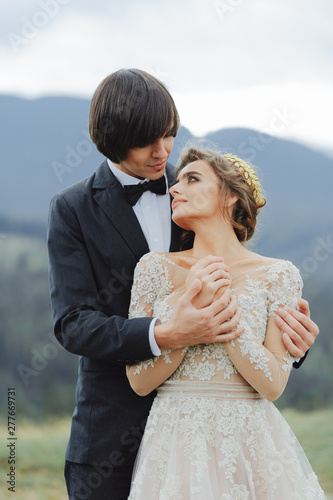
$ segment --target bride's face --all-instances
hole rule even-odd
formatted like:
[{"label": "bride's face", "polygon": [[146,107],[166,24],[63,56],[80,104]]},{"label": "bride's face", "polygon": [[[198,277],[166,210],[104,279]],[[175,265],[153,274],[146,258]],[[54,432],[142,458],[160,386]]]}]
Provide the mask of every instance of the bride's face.
[{"label": "bride's face", "polygon": [[173,213],[172,217],[176,224],[185,229],[193,229],[193,222],[199,219],[208,219],[211,217],[222,217],[220,193],[219,179],[209,164],[202,160],[196,160],[182,169],[177,179],[177,183],[170,188],[170,192],[173,197],[172,207]]}]

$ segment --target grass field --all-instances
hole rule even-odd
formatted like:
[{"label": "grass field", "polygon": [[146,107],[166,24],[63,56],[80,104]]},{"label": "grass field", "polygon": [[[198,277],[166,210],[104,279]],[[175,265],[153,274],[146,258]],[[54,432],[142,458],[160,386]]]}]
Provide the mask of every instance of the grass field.
[{"label": "grass field", "polygon": [[[0,427],[1,436],[0,451],[0,499],[10,498],[16,500],[66,500],[67,496],[63,476],[64,455],[70,427],[70,419],[63,420],[52,421],[37,426],[31,423],[21,423],[17,429],[16,460],[16,489],[15,493],[8,491],[6,474],[9,472],[7,440],[7,427]],[[300,413],[293,410],[286,410],[282,412],[294,431],[302,445],[329,499],[333,499],[333,408],[309,413]]]}]

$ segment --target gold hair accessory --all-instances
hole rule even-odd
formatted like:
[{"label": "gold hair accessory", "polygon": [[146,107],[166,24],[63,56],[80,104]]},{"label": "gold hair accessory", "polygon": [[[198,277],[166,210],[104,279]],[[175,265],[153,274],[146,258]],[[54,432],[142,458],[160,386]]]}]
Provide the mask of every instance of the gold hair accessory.
[{"label": "gold hair accessory", "polygon": [[222,156],[232,163],[239,169],[243,176],[246,181],[252,190],[256,205],[259,208],[263,207],[266,203],[265,199],[262,195],[262,191],[260,183],[257,175],[252,167],[247,163],[240,158],[231,154],[227,154]]}]

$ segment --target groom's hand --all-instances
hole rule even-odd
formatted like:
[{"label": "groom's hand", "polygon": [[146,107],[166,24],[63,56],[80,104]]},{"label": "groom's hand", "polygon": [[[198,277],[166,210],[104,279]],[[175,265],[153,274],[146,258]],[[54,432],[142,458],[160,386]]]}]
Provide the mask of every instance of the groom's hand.
[{"label": "groom's hand", "polygon": [[296,358],[302,358],[314,342],[319,332],[319,328],[310,318],[309,303],[305,300],[301,298],[298,303],[299,311],[286,307],[277,310],[277,315],[275,319],[276,323],[283,333],[283,341],[286,347],[292,356]]},{"label": "groom's hand", "polygon": [[154,331],[156,342],[161,350],[171,348],[181,348],[197,344],[210,343],[228,342],[237,338],[245,329],[237,326],[241,316],[241,310],[238,306],[236,297],[231,295],[230,289],[225,290],[221,297],[206,307],[198,309],[193,305],[194,298],[199,294],[202,289],[202,284],[199,279],[195,279],[183,295],[177,302],[172,315],[169,321],[163,324],[155,325]]}]

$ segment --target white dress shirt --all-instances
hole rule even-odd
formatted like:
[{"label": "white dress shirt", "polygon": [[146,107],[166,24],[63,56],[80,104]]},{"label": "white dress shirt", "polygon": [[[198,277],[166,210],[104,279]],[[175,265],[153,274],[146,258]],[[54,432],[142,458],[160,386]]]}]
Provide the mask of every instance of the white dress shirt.
[{"label": "white dress shirt", "polygon": [[[168,192],[164,195],[158,195],[149,191],[145,191],[134,206],[132,207],[140,225],[149,247],[150,251],[168,252],[171,240],[171,218],[170,197]],[[142,180],[127,174],[119,169],[107,158],[107,162],[112,172],[115,176],[122,186],[127,185],[135,185],[150,179]],[[154,333],[154,328],[157,318],[150,323],[149,334],[149,340],[151,349],[154,356],[159,356],[161,352],[155,340]],[[167,176],[164,173],[166,180],[167,189],[168,187]]]}]

